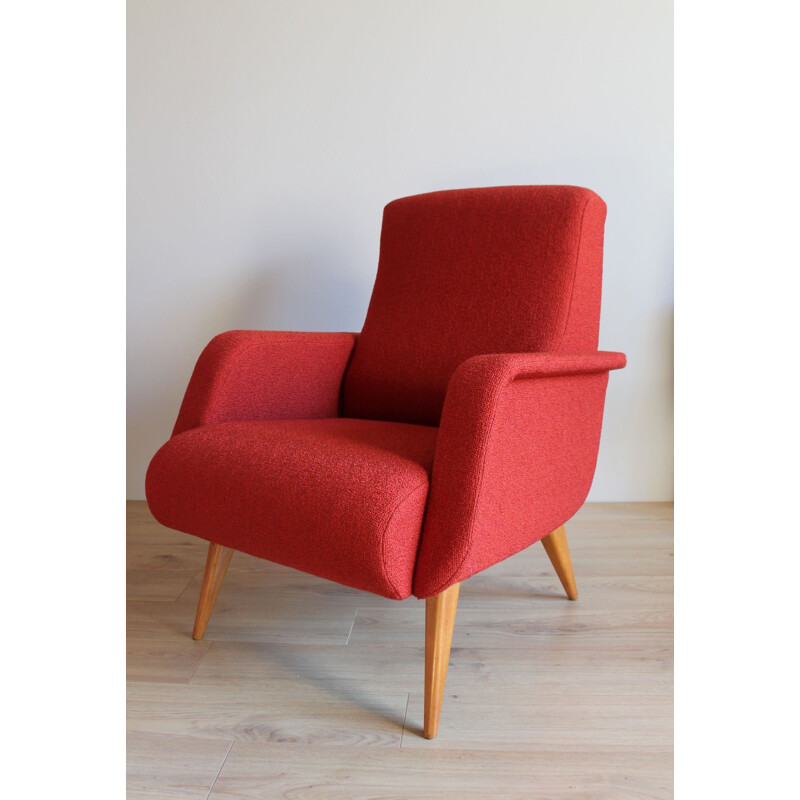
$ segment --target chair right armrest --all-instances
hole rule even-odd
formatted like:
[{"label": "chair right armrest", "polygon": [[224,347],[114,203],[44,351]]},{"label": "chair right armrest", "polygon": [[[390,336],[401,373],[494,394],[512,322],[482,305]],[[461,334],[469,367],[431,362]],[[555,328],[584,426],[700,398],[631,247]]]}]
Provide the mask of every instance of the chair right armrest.
[{"label": "chair right armrest", "polygon": [[454,372],[448,387],[437,442],[428,505],[415,574],[414,595],[424,598],[438,594],[448,587],[538,541],[568,520],[586,499],[593,477],[599,444],[608,371],[624,367],[627,361],[622,353],[588,352],[584,353],[527,353],[480,355],[467,360]]}]

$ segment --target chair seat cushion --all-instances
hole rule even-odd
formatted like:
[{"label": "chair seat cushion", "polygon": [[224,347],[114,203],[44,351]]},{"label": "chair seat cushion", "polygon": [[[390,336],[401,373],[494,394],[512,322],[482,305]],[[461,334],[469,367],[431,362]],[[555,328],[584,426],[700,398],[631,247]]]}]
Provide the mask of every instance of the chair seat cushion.
[{"label": "chair seat cushion", "polygon": [[411,594],[414,568],[428,492],[437,428],[422,425],[355,419],[329,419],[228,422],[198,427],[174,436],[157,452],[147,472],[146,493],[151,511],[161,524],[232,548],[356,588],[401,600]]}]

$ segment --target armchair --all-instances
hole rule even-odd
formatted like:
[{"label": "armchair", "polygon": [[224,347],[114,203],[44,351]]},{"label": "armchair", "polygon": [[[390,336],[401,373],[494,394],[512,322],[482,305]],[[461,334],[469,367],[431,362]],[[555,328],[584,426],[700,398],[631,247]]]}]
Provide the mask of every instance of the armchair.
[{"label": "armchair", "polygon": [[237,550],[400,601],[412,595],[426,599],[425,737],[437,734],[460,582],[541,539],[570,600],[578,598],[563,525],[583,504],[594,476],[608,372],[626,366],[623,354],[597,351],[605,203],[592,191],[574,187],[521,186],[439,192],[396,200],[385,208],[378,273],[362,334],[234,331],[218,335],[200,354],[170,440],[153,456],[145,487],[152,514],[163,524],[210,541],[193,636],[202,638],[232,554]]}]

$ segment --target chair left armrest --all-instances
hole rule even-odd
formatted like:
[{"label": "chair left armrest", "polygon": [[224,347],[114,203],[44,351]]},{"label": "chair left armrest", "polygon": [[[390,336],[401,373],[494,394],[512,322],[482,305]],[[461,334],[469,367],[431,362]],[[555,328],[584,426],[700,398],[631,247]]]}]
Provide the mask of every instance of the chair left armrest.
[{"label": "chair left armrest", "polygon": [[439,430],[428,505],[414,580],[414,594],[423,598],[438,594],[448,587],[538,541],[568,520],[584,502],[593,478],[599,444],[608,371],[625,367],[625,355],[611,352],[578,353],[524,353],[481,355],[466,360],[455,372],[448,387]]}]

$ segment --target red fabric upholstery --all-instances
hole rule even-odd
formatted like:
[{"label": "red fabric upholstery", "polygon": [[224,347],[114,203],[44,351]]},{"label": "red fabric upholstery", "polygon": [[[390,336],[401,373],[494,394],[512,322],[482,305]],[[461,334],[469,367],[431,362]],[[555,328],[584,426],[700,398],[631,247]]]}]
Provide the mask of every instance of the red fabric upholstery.
[{"label": "red fabric upholstery", "polygon": [[351,419],[232,422],[205,425],[174,436],[155,454],[148,471],[146,485],[150,509],[161,524],[353,587],[400,600],[410,595],[434,452],[437,429],[424,426]]},{"label": "red fabric upholstery", "polygon": [[414,594],[421,598],[435,595],[452,585],[538,541],[568,520],[584,502],[592,481],[598,450],[608,370],[625,366],[625,356],[618,353],[592,352],[561,354],[542,353],[475,356],[462,364],[454,374],[447,392],[437,446],[430,495],[414,583]]},{"label": "red fabric upholstery", "polygon": [[205,347],[194,370],[172,435],[198,426],[225,421],[271,419],[336,417],[339,413],[342,380],[357,337],[350,333],[317,333],[250,331],[230,331],[217,336]]},{"label": "red fabric upholstery", "polygon": [[458,366],[471,356],[488,353],[596,350],[599,320],[603,232],[606,208],[602,200],[590,190],[567,186],[509,187],[438,192],[395,200],[385,208],[378,273],[366,320],[345,379],[345,415],[438,425],[449,380]]},{"label": "red fabric upholstery", "polygon": [[431,596],[547,535],[570,518],[587,496],[595,467],[608,371],[625,365],[624,355],[597,352],[603,231],[606,205],[593,192],[573,187],[508,187],[431,193],[392,202],[385,209],[378,277],[361,335],[235,331],[216,337],[200,356],[171,437],[151,461],[145,489],[153,514],[166,526],[386,597]]}]

